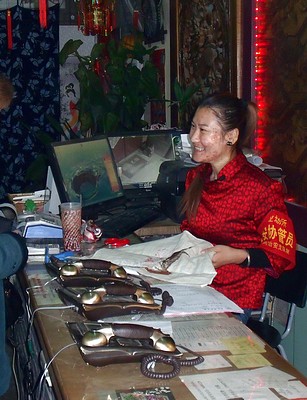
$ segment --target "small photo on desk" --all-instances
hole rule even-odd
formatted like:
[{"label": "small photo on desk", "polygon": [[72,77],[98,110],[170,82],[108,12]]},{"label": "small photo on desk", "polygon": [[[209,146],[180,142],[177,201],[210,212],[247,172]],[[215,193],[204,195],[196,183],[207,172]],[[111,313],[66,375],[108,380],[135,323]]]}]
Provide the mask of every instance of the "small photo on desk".
[{"label": "small photo on desk", "polygon": [[160,388],[136,389],[132,389],[121,391],[116,391],[117,396],[117,400],[146,400],[150,399],[163,400],[175,400],[175,399],[169,387],[162,387]]}]

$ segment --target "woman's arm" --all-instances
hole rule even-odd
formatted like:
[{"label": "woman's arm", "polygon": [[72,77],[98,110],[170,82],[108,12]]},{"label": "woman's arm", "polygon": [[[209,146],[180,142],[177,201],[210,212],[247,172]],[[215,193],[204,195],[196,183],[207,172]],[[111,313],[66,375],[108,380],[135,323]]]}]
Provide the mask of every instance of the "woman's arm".
[{"label": "woman's arm", "polygon": [[254,221],[260,237],[259,245],[253,248],[238,248],[222,245],[217,245],[210,249],[214,253],[212,261],[216,268],[229,264],[238,264],[245,268],[264,268],[268,274],[277,277],[286,269],[291,269],[295,264],[295,257],[296,243],[293,226],[292,222],[287,213],[281,186],[278,182],[272,182],[271,186],[260,193],[255,210]]},{"label": "woman's arm", "polygon": [[215,268],[218,268],[224,265],[231,264],[238,264],[243,267],[260,268],[266,269],[271,268],[271,264],[269,259],[266,254],[263,250],[259,248],[247,249],[239,249],[224,245],[217,245],[207,250],[215,253],[212,258],[212,262]]}]

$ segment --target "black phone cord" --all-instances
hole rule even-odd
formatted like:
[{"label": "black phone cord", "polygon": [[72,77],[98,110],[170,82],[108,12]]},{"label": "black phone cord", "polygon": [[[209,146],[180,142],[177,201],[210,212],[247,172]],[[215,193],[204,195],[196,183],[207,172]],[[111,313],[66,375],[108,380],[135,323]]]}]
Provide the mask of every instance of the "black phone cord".
[{"label": "black phone cord", "polygon": [[[180,364],[179,360],[174,357],[160,354],[150,354],[142,358],[141,365],[141,371],[143,375],[149,378],[154,379],[170,379],[178,375],[180,371]],[[169,364],[173,367],[172,371],[168,372],[162,373],[155,372],[150,369],[150,363],[161,362],[165,364]]]},{"label": "black phone cord", "polygon": [[[169,355],[157,354],[150,354],[142,358],[141,365],[141,371],[143,375],[149,378],[154,379],[170,379],[175,377],[180,374],[181,366],[189,366],[187,367],[198,365],[204,361],[204,357],[201,356],[193,352],[185,347],[180,345],[181,346],[176,346],[182,348],[192,354],[196,356],[195,358],[191,359],[186,359],[182,360],[173,356]],[[152,370],[153,366],[149,364],[160,362],[171,365],[173,368],[170,372],[160,373]]]}]

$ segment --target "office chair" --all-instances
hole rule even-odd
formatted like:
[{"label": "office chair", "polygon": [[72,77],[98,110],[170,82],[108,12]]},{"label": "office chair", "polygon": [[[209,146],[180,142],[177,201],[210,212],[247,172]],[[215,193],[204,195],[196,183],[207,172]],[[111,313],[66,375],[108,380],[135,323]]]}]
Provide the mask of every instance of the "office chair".
[{"label": "office chair", "polygon": [[[287,359],[285,351],[281,343],[288,335],[290,332],[293,324],[295,312],[297,307],[304,308],[306,304],[307,296],[307,253],[296,251],[296,265],[294,269],[289,271],[285,271],[277,280],[268,276],[265,289],[264,301],[259,320],[251,318],[247,321],[247,326],[267,343],[281,354],[283,358]],[[267,316],[269,302],[272,297],[277,298],[286,302],[289,303],[289,307],[286,326],[281,334],[278,329],[271,325]]]},{"label": "office chair", "polygon": [[[284,359],[288,358],[281,343],[289,334],[292,328],[297,307],[305,308],[307,299],[307,253],[299,250],[296,250],[296,264],[294,269],[285,272],[277,279],[267,276],[264,298],[264,302],[261,310],[261,314],[258,320],[250,318],[246,325],[272,347],[276,349]],[[297,242],[302,246],[307,247],[307,236],[306,232],[307,222],[307,208],[301,206],[293,203],[286,203],[289,214],[292,219],[294,226]],[[284,301],[288,303],[288,311],[287,320],[282,334],[278,329],[273,326],[269,320],[268,313],[268,309],[269,303],[272,298],[276,298]]]}]

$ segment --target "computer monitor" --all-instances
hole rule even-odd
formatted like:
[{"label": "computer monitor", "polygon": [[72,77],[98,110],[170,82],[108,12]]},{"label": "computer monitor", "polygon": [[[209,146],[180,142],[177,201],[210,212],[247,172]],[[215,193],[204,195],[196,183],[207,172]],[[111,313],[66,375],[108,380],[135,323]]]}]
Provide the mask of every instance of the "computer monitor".
[{"label": "computer monitor", "polygon": [[155,188],[159,172],[160,165],[165,161],[174,160],[176,157],[176,147],[180,139],[181,131],[174,129],[162,130],[153,130],[126,132],[114,132],[108,135],[110,143],[117,166],[119,175],[125,192],[130,189],[141,189],[150,190]]},{"label": "computer monitor", "polygon": [[50,164],[59,196],[61,202],[81,202],[83,218],[88,219],[93,219],[97,218],[98,214],[116,206],[123,204],[125,200],[123,189],[117,170],[110,145],[107,137],[103,136],[96,136],[90,138],[51,143],[49,150],[49,156]]}]

